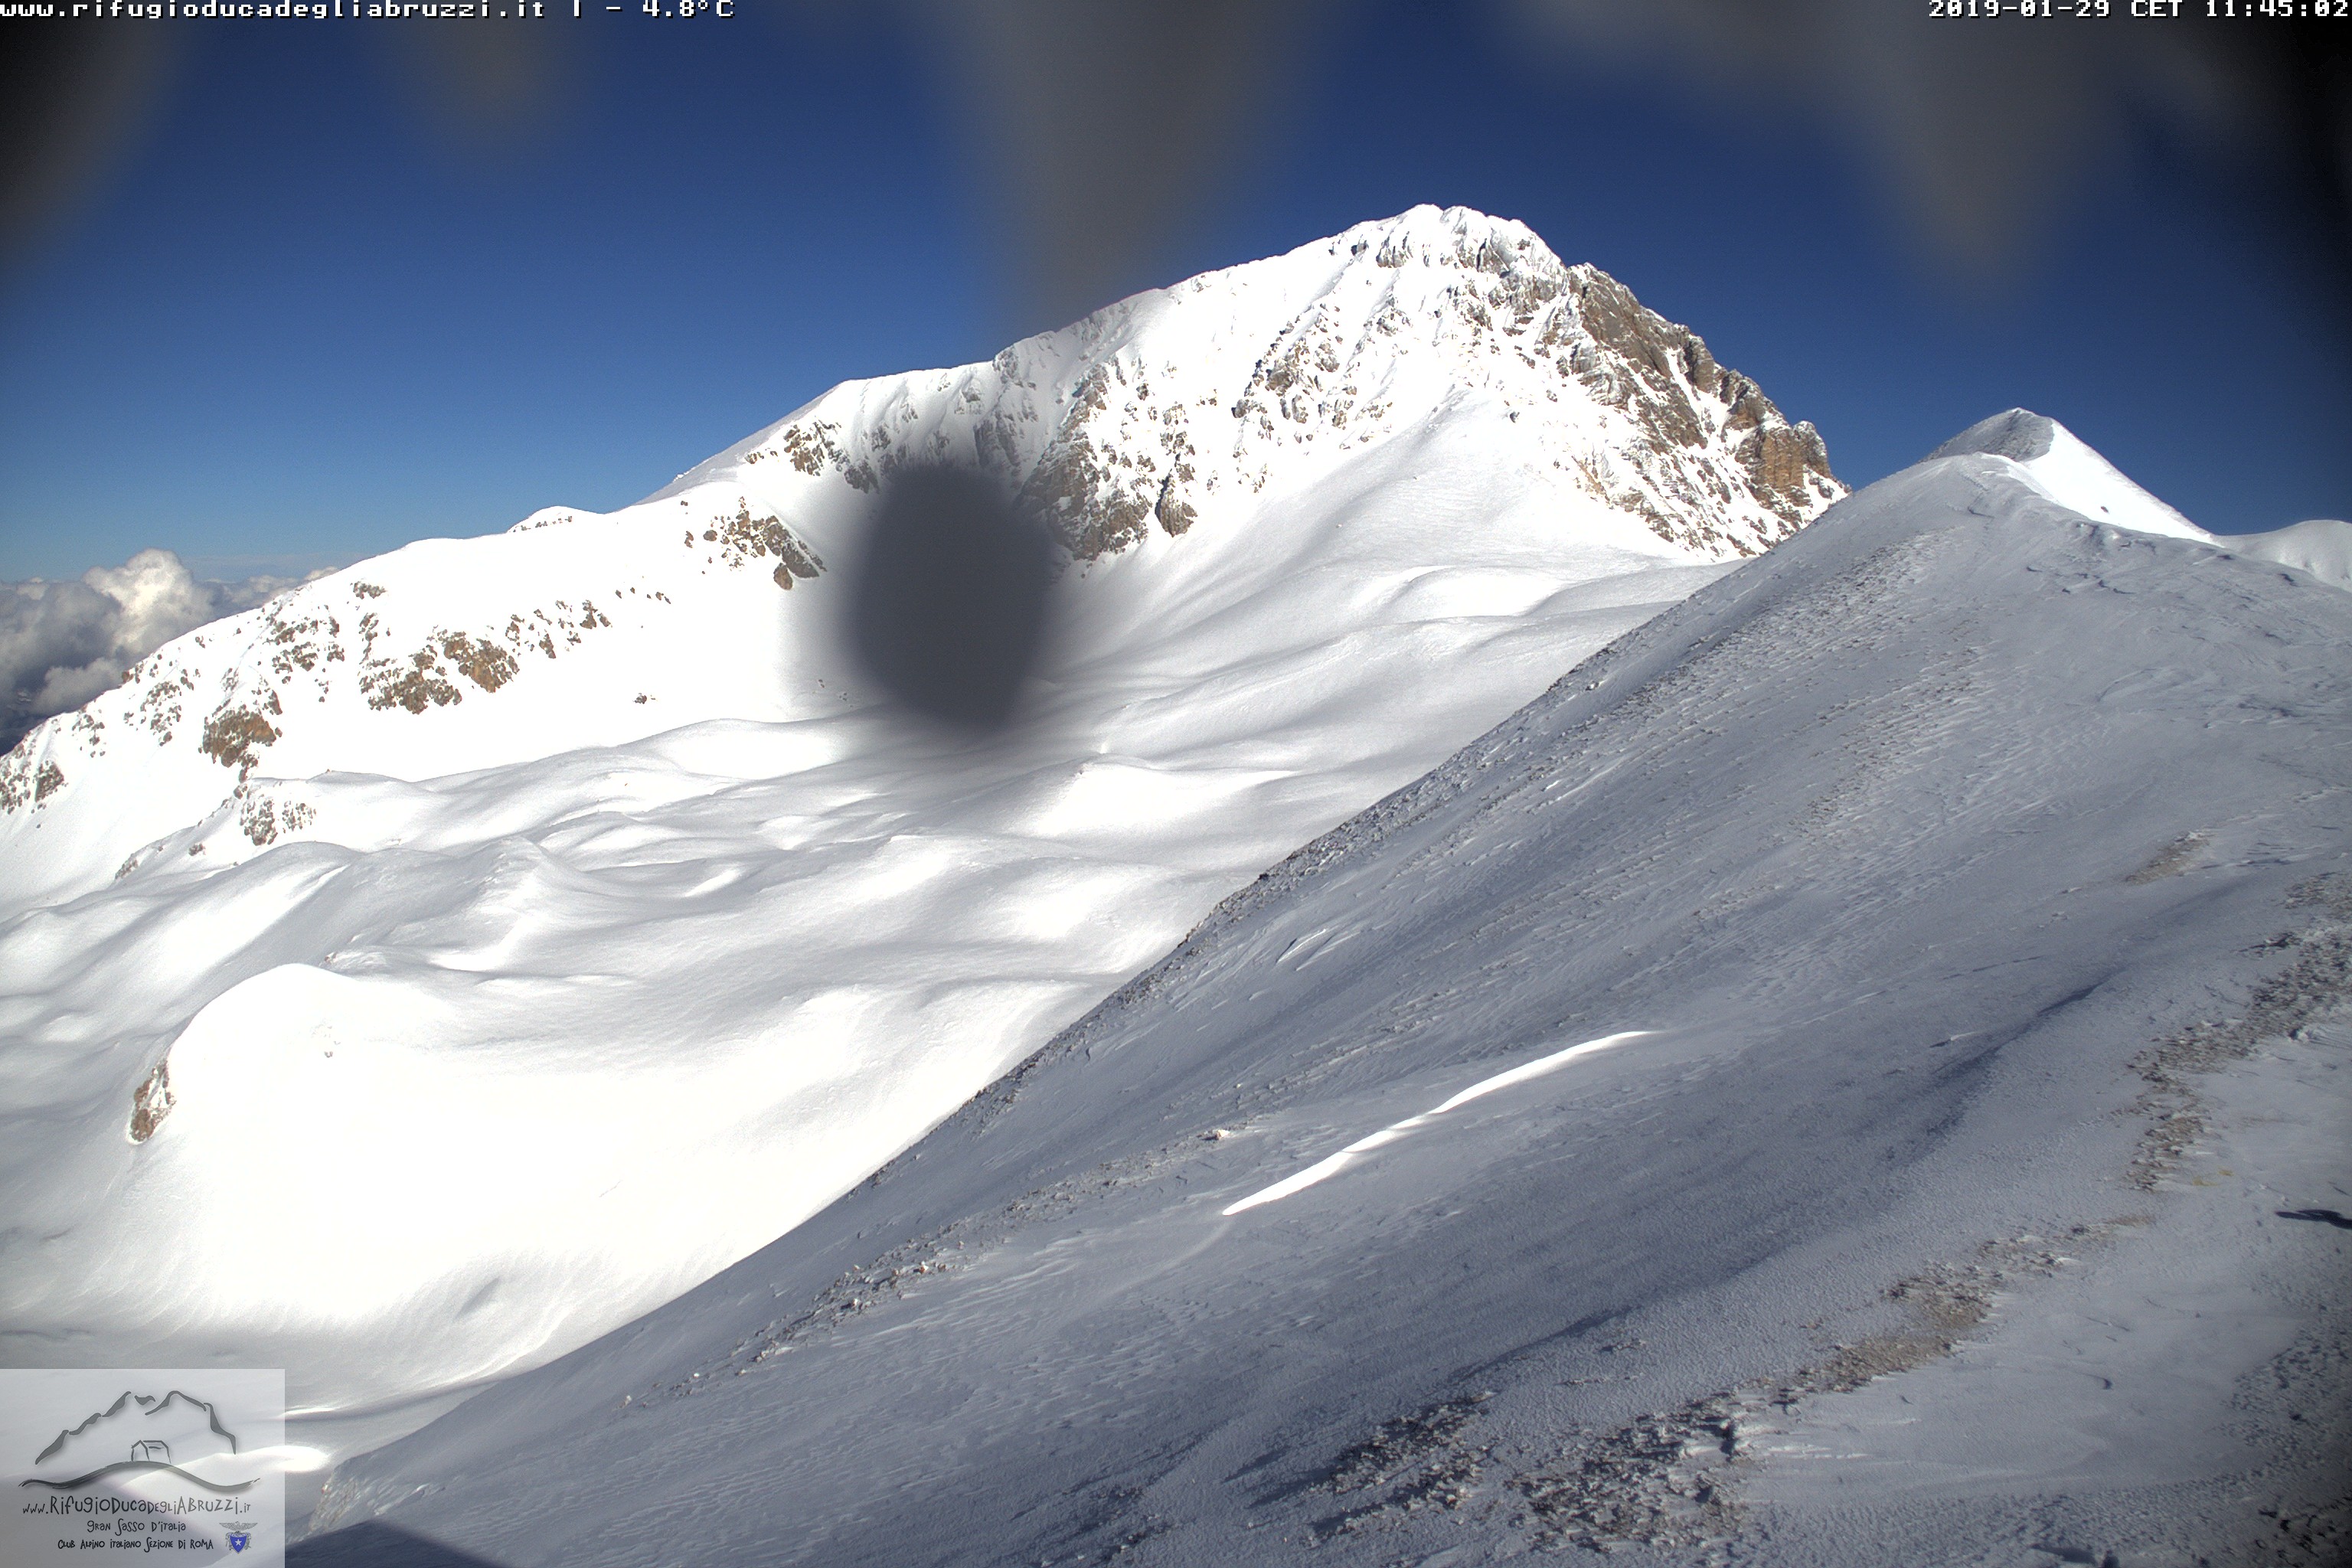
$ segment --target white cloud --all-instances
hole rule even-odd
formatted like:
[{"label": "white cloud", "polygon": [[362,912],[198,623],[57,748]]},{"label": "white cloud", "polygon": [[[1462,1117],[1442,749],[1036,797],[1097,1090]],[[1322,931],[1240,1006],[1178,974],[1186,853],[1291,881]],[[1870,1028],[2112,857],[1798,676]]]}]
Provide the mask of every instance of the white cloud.
[{"label": "white cloud", "polygon": [[210,621],[257,605],[301,580],[261,575],[232,583],[199,581],[178,556],[166,549],[142,550],[121,567],[95,567],[77,581],[0,583],[0,748],[10,745],[43,718],[79,706],[121,681],[126,669],[162,644]]}]

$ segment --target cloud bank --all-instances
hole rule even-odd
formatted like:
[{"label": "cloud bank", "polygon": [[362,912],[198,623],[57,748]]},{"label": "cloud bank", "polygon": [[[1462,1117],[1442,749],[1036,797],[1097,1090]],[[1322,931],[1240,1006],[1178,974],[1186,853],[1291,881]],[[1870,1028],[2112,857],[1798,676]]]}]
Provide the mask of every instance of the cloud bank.
[{"label": "cloud bank", "polygon": [[130,667],[168,640],[218,618],[258,605],[305,579],[260,575],[236,582],[199,581],[175,552],[148,548],[121,566],[94,568],[74,582],[29,581],[0,584],[0,750],[10,746],[46,717],[79,707],[121,681]]}]

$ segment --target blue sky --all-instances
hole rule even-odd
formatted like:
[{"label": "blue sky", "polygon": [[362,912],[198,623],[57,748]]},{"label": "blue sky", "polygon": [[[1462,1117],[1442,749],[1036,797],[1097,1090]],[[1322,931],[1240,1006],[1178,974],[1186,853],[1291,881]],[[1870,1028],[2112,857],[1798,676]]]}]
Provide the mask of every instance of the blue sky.
[{"label": "blue sky", "polygon": [[[973,360],[1047,322],[1020,319],[969,113],[922,37],[897,12],[821,7],[808,22],[620,19],[574,34],[567,100],[523,153],[484,153],[436,121],[381,31],[277,20],[194,28],[142,137],[37,249],[0,279],[0,579],[68,575],[161,544],[220,576],[347,561],[420,537],[492,531],[548,503],[612,509],[845,378]],[[1381,1],[1322,10],[1227,183],[1129,289],[1271,253],[1422,201],[1466,204],[1528,221],[1568,260],[1597,262],[1822,432],[1841,475],[1866,483],[1982,416],[2019,403],[2057,416],[2162,497],[2212,529],[2244,531],[2352,510],[2352,366],[2308,324],[2307,286],[2221,197],[2127,148],[2090,172],[2014,276],[1963,289],[1925,267],[1872,174],[1824,121],[1527,47],[1502,13]]]}]

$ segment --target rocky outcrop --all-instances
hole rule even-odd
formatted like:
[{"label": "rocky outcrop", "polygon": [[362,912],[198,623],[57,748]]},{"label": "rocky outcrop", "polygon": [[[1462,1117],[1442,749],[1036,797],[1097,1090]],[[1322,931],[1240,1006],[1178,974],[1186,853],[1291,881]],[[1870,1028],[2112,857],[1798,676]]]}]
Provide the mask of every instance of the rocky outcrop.
[{"label": "rocky outcrop", "polygon": [[1753,554],[1786,537],[1845,494],[1811,424],[1791,423],[1751,379],[1717,363],[1699,336],[1644,308],[1622,283],[1592,266],[1567,267],[1523,226],[1461,209],[1423,209],[1325,241],[1336,268],[1295,308],[1257,322],[1234,308],[1261,270],[1295,264],[1316,247],[1123,302],[1059,332],[1017,343],[983,366],[845,387],[685,480],[773,460],[866,490],[909,462],[969,460],[999,477],[1047,521],[1073,561],[1092,562],[1189,529],[1201,518],[1308,474],[1327,460],[1422,425],[1449,398],[1475,395],[1531,426],[1552,466],[1675,545],[1717,561]]}]

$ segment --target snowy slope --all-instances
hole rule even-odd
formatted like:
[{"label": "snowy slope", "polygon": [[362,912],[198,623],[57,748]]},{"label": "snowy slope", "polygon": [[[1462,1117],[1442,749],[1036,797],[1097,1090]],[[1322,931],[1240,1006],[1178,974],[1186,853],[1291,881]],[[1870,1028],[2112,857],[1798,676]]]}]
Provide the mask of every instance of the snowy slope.
[{"label": "snowy slope", "polygon": [[[1838,494],[1815,437],[1600,272],[1563,266],[1517,224],[1426,207],[1272,259],[1141,296],[979,365],[845,385],[620,513],[543,512],[502,536],[415,544],[166,645],[114,692],[34,731],[0,767],[0,1354],[19,1363],[286,1365],[298,1411],[387,1415],[292,1429],[324,1449],[423,1418],[406,1402],[551,1356],[661,1302],[814,1213],[1107,993],[1265,864],[1436,763],[1601,643],[1791,531]],[[908,462],[971,462],[1019,489],[1060,531],[1059,655],[1019,732],[991,745],[957,744],[899,722],[842,654],[843,580],[877,487]]]},{"label": "snowy slope", "polygon": [[2322,1561],[2345,1430],[2345,1118],[2343,1001],[2351,984],[2352,598],[2188,541],[2114,528],[2053,505],[2011,458],[1968,453],[1895,475],[1604,649],[1444,766],[1292,856],[1032,1060],[825,1213],[676,1302],[339,1470],[301,1562],[558,1563],[1475,1563],[1580,1542],[1637,1562],[1943,1563]]}]

